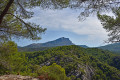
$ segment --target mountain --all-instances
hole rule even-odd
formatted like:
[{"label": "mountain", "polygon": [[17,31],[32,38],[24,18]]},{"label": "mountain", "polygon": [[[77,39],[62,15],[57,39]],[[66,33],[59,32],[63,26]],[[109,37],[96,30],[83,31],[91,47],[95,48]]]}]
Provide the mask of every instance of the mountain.
[{"label": "mountain", "polygon": [[102,49],[111,51],[116,53],[120,53],[120,43],[113,43],[115,44],[111,44],[99,47],[100,48]]},{"label": "mountain", "polygon": [[[22,52],[27,51],[31,51],[29,52],[34,51],[40,51],[41,50],[42,51],[53,47],[60,46],[74,45],[76,44],[72,43],[72,40],[71,42],[69,38],[62,37],[60,38],[59,38],[55,40],[44,43],[36,43],[28,45],[24,47],[22,47],[18,46],[18,51]],[[84,48],[88,48],[88,46],[84,45],[76,45]]]},{"label": "mountain", "polygon": [[84,48],[90,48],[88,46],[84,45],[76,45]]},{"label": "mountain", "polygon": [[44,43],[37,43],[31,44],[27,46],[24,47],[34,48],[45,47],[54,47],[58,46],[71,45],[75,45],[68,39],[70,38],[66,38],[62,37],[61,38],[51,41]]}]

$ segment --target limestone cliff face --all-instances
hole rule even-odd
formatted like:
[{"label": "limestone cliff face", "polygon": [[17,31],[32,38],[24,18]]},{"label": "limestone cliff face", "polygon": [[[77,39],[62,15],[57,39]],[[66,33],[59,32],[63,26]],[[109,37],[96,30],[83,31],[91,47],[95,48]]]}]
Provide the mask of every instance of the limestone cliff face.
[{"label": "limestone cliff face", "polygon": [[[66,70],[66,74],[69,78],[72,74],[73,75],[77,78],[79,78],[83,80],[92,80],[92,78],[95,74],[95,69],[91,66],[86,64],[80,63],[75,63],[76,64],[72,64],[76,67],[75,68],[71,68],[71,71],[70,69],[68,73]],[[70,64],[72,61],[74,63],[74,60],[72,57],[69,57],[65,58],[61,57],[61,58],[57,56],[56,55],[54,59],[52,58],[51,58],[45,62],[39,65],[41,66],[41,67],[45,65],[49,66],[50,65],[55,61],[55,63],[58,63],[56,64],[63,66],[61,67],[66,68],[66,65]],[[61,61],[64,61],[65,64],[61,64]]]},{"label": "limestone cliff face", "polygon": [[94,74],[94,69],[88,65],[84,65],[78,64],[77,67],[77,69],[73,70],[69,73],[68,74],[67,76],[71,76],[72,75],[76,76],[76,78],[79,78],[83,80],[92,80],[92,78]]},{"label": "limestone cliff face", "polygon": [[96,73],[93,72],[95,71],[91,66],[87,65],[86,65],[84,70],[85,72],[86,73],[82,76],[83,78],[83,80],[92,80],[92,76]]}]

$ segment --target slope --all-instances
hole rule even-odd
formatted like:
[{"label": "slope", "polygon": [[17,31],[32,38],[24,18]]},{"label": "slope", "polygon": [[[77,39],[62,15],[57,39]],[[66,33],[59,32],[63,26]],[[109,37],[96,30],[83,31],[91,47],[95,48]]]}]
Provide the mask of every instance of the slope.
[{"label": "slope", "polygon": [[[111,52],[95,48],[88,48],[86,49],[81,47],[75,46],[63,46],[61,47],[56,47],[48,50],[36,52],[34,53],[26,53],[26,57],[28,57],[30,63],[34,65],[35,64],[42,66],[46,65],[48,66],[53,64],[54,63],[55,63],[61,66],[65,69],[66,73],[66,74],[69,78],[70,76],[72,80],[79,80],[77,79],[86,80],[119,80],[120,78],[120,60],[117,64],[116,62],[115,64],[116,60],[113,60],[119,55],[112,54]],[[117,60],[120,59],[120,56],[119,56]]]},{"label": "slope", "polygon": [[[74,45],[76,44],[72,43],[72,41],[68,38],[62,37],[60,38],[59,38],[55,40],[44,43],[36,43],[28,45],[24,47],[19,47],[18,45],[18,51],[21,52],[27,51],[31,52],[36,51],[41,51],[52,48],[52,47],[61,46]],[[77,45],[84,48],[88,48],[88,46],[84,45]]]},{"label": "slope", "polygon": [[115,44],[111,44],[104,46],[98,47],[102,49],[111,51],[116,53],[120,53],[120,43],[113,43]]}]

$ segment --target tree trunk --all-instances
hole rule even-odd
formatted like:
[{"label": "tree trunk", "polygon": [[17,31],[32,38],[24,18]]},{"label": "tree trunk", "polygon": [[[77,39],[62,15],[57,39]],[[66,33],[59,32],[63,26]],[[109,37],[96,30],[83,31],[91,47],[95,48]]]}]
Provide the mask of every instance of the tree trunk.
[{"label": "tree trunk", "polygon": [[2,13],[0,15],[0,24],[1,24],[4,17],[8,11],[14,0],[9,0],[9,1]]}]

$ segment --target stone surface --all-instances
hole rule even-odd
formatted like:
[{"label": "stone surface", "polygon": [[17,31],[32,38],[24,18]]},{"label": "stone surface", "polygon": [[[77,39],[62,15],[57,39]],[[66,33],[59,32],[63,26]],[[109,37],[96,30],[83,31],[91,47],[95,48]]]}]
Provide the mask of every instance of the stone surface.
[{"label": "stone surface", "polygon": [[0,80],[40,80],[37,78],[35,78],[28,76],[15,75],[2,75],[4,76],[0,76]]}]

